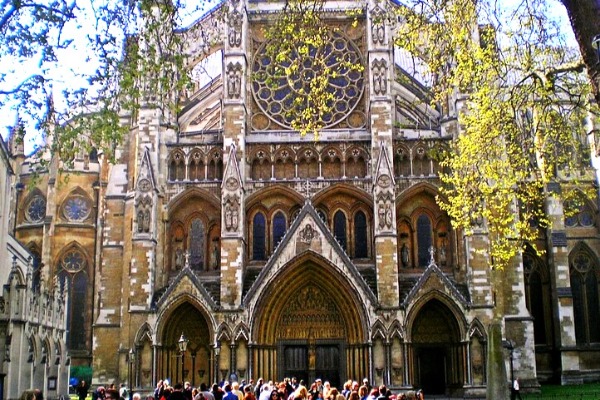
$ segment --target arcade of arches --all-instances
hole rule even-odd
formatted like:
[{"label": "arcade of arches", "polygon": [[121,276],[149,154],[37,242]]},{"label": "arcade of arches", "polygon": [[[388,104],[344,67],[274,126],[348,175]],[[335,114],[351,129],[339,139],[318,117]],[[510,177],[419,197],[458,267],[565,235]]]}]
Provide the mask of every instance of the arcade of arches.
[{"label": "arcade of arches", "polygon": [[[460,338],[464,335],[454,314],[446,304],[448,300],[436,295],[413,311],[410,339],[397,335],[389,340],[382,340],[377,331],[369,341],[364,305],[354,292],[351,283],[341,276],[324,260],[310,256],[304,256],[292,262],[264,290],[251,325],[234,332],[222,327],[212,327],[201,306],[187,299],[167,313],[164,318],[160,344],[157,348],[157,376],[182,378],[196,385],[229,379],[242,379],[250,376],[277,379],[294,376],[307,382],[320,378],[330,381],[333,387],[340,387],[348,377],[368,377],[372,375],[370,359],[381,349],[394,365],[389,382],[396,386],[410,386],[408,381],[432,394],[444,394],[451,387],[461,387],[466,376],[465,361],[469,344]],[[191,345],[182,358],[177,343],[183,331]],[[374,372],[375,379],[384,381],[383,368],[377,368]],[[211,337],[216,330],[217,343],[211,342]],[[256,339],[249,346],[248,333]],[[484,353],[478,341],[478,355]],[[480,370],[483,359],[478,361]]]}]

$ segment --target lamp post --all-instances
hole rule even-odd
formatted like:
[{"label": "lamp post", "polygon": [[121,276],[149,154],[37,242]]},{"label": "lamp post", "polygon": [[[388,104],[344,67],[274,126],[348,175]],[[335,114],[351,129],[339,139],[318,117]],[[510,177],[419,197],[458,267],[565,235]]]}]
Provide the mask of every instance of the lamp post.
[{"label": "lamp post", "polygon": [[215,356],[213,361],[214,361],[214,379],[219,382],[219,375],[218,377],[219,371],[219,361],[220,347],[220,343],[219,343],[215,346],[214,350],[214,354]]},{"label": "lamp post", "polygon": [[181,354],[181,371],[182,383],[184,380],[184,355],[188,345],[189,341],[185,336],[183,332],[182,333],[178,343],[179,350]]},{"label": "lamp post", "polygon": [[129,390],[133,390],[136,384],[135,379],[135,352],[133,348],[132,347],[129,351],[130,372],[129,385]]},{"label": "lamp post", "polygon": [[510,364],[511,385],[511,389],[514,381],[514,376],[513,359],[513,355],[514,347],[513,343],[509,340],[503,340],[503,347],[509,350]]}]

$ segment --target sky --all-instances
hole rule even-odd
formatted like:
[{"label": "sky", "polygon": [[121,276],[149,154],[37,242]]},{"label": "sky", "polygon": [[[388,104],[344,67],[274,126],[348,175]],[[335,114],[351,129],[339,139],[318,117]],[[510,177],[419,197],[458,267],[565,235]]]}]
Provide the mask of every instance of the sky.
[{"label": "sky", "polygon": [[[63,35],[73,39],[71,46],[66,50],[59,52],[57,62],[42,66],[42,71],[53,79],[54,102],[57,107],[65,107],[61,92],[64,88],[87,86],[86,76],[93,74],[98,65],[86,41],[86,35],[93,33],[94,25],[94,7],[99,4],[99,0],[76,0],[79,10],[79,18],[77,22],[68,25]],[[0,67],[0,72],[9,73],[5,82],[0,82],[0,90],[5,89],[15,82],[22,80],[36,71],[40,70],[37,59],[26,60],[20,63],[13,59],[3,57]],[[548,12],[561,23],[561,31],[566,34],[567,41],[576,47],[576,43],[563,6],[556,0],[549,0]],[[198,1],[186,0],[187,4],[182,15],[181,26],[188,26],[201,16],[204,11],[209,9],[216,4],[215,0],[204,3],[202,9],[197,8]],[[14,107],[0,107],[0,133],[5,140],[17,118],[17,113]],[[28,126],[25,142],[26,153],[32,152],[36,145],[41,142],[41,135],[32,126]],[[220,62],[219,57],[213,57],[209,62],[208,70],[220,69]],[[505,0],[505,4],[515,3],[520,0]],[[201,80],[207,80],[201,76]]]}]

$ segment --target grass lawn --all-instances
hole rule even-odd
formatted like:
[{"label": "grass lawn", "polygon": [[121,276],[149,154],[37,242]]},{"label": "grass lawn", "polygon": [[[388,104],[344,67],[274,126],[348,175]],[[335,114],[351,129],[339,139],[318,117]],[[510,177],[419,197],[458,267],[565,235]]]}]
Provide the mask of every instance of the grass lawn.
[{"label": "grass lawn", "polygon": [[531,394],[522,394],[523,399],[530,400],[560,399],[571,400],[581,399],[582,400],[596,400],[600,399],[600,384],[585,384],[581,385],[572,385],[568,386],[550,385],[541,385],[541,393]]}]

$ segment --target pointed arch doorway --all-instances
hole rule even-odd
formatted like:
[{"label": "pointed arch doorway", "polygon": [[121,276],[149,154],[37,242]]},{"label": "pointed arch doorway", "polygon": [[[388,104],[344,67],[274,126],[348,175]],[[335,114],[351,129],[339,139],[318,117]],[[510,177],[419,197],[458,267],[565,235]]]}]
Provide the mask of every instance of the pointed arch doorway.
[{"label": "pointed arch doorway", "polygon": [[285,377],[295,377],[299,380],[303,379],[307,385],[317,378],[330,381],[332,386],[340,387],[346,379],[369,376],[369,347],[365,340],[365,317],[362,303],[358,298],[356,288],[323,260],[314,255],[296,262],[287,267],[269,282],[260,303],[257,321],[255,326],[257,343],[253,350],[254,375],[280,381]]},{"label": "pointed arch doorway", "polygon": [[415,387],[422,388],[425,393],[432,395],[447,395],[457,389],[462,387],[464,374],[465,345],[460,340],[461,335],[457,319],[449,307],[440,300],[432,299],[422,306],[413,322],[411,331],[412,341],[412,359],[413,383]]},{"label": "pointed arch doorway", "polygon": [[[211,384],[214,376],[213,365],[212,339],[213,335],[207,319],[200,310],[191,303],[186,301],[174,308],[170,313],[163,325],[157,361],[157,379],[169,378],[172,383],[185,381],[189,381],[193,386],[198,386],[202,383]],[[188,341],[187,349],[182,355],[179,349],[178,343],[183,332]]]}]

